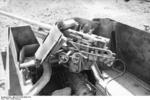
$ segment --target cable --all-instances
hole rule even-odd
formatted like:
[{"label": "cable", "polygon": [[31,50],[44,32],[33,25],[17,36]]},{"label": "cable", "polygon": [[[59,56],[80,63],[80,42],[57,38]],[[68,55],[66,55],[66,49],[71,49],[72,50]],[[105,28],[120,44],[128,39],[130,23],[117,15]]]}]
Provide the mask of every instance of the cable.
[{"label": "cable", "polygon": [[[150,88],[147,87],[144,85],[141,82],[137,83],[140,84],[140,86],[147,90],[147,91],[150,91]],[[115,70],[116,72],[122,72],[118,70],[112,66],[112,69]],[[136,77],[135,75],[132,74],[129,74],[132,75],[133,77]],[[134,78],[134,80],[136,80],[139,81],[139,79]],[[141,81],[141,80],[140,81]],[[146,84],[147,84],[147,83]]]},{"label": "cable", "polygon": [[[120,73],[110,80],[106,83],[105,89],[105,93],[108,95],[110,95],[108,92],[107,87],[109,83],[118,78],[124,75],[126,71],[126,67],[127,68],[124,61],[120,59],[116,59],[115,62],[118,61],[119,61],[123,64],[123,68],[124,68],[123,72]],[[114,68],[114,67],[113,66],[113,68]]]}]

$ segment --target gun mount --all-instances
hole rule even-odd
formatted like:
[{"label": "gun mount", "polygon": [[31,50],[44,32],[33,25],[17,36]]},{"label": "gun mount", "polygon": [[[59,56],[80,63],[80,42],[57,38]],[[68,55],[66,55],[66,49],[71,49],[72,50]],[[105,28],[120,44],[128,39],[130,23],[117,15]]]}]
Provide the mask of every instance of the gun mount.
[{"label": "gun mount", "polygon": [[[13,67],[14,67],[18,77],[21,89],[22,95],[37,95],[41,93],[45,88],[51,93],[54,91],[50,82],[54,81],[55,85],[56,83],[62,86],[62,79],[67,80],[63,76],[67,77],[72,76],[68,79],[73,80],[73,81],[69,83],[70,87],[72,86],[74,90],[82,89],[77,88],[79,83],[80,85],[79,79],[84,84],[83,79],[87,79],[83,87],[82,83],[82,88],[92,91],[94,90],[97,95],[118,95],[116,94],[125,95],[132,95],[139,94],[144,95],[149,94],[148,90],[150,85],[146,85],[140,81],[135,77],[126,72],[126,75],[124,72],[125,69],[122,70],[122,66],[118,73],[118,71],[111,70],[112,68],[108,66],[116,65],[116,55],[120,54],[122,60],[121,52],[123,56],[124,63],[120,64],[126,65],[127,63],[128,70],[132,69],[132,65],[135,60],[131,63],[129,60],[130,57],[128,52],[136,50],[135,49],[131,49],[127,47],[130,43],[125,40],[132,35],[127,33],[132,33],[137,32],[136,34],[141,32],[145,34],[145,32],[133,28],[115,21],[110,20],[110,23],[113,22],[112,26],[116,28],[112,31],[116,32],[114,37],[112,38],[107,34],[106,36],[90,34],[92,32],[86,33],[82,32],[84,31],[79,31],[66,27],[66,29],[62,31],[57,25],[53,26],[33,21],[16,16],[6,12],[0,11],[0,14],[17,19],[21,20],[30,24],[35,25],[43,29],[43,32],[49,32],[44,35],[42,33],[42,42],[40,43],[36,40],[37,38],[34,34],[34,30],[32,31],[31,27],[9,27],[9,45],[7,59],[7,68],[9,68],[12,74]],[[137,76],[141,77],[145,80],[149,77],[149,73],[147,73],[149,69],[144,63],[142,68],[147,69],[146,73],[141,73],[142,70],[139,70],[135,68],[132,70]],[[100,29],[100,33],[109,33],[109,23],[106,29],[101,26]],[[117,45],[113,45],[115,48],[115,50],[111,50],[109,46],[110,42],[113,42]],[[64,75],[66,68],[70,71],[77,75],[68,74]],[[85,71],[88,78],[84,77],[76,78]],[[11,92],[13,87],[11,83],[13,82],[10,74],[10,79],[9,83]],[[108,69],[104,71],[101,68],[102,65],[106,65]],[[135,87],[134,83],[139,85],[139,87]],[[104,77],[103,74],[108,74],[106,75],[110,77]],[[137,56],[133,57],[139,61]],[[118,75],[119,72],[124,73],[118,76]],[[112,78],[115,75],[119,77]],[[76,86],[72,84],[75,84],[72,82],[76,82]],[[101,66],[96,63],[101,63]],[[29,38],[23,38],[27,36]],[[126,48],[122,47],[126,45]],[[88,72],[90,70],[92,74]],[[141,85],[141,82],[145,86]],[[101,19],[104,20],[109,20],[107,19]],[[60,67],[57,69],[58,66],[62,66]],[[112,40],[117,40],[115,42]],[[136,73],[138,71],[138,76]],[[119,80],[114,80],[117,78]],[[49,87],[44,87],[47,85]],[[118,51],[118,47],[120,48]],[[112,84],[108,83],[112,82]],[[117,90],[117,92],[113,92]],[[103,23],[100,24],[103,25]]]}]

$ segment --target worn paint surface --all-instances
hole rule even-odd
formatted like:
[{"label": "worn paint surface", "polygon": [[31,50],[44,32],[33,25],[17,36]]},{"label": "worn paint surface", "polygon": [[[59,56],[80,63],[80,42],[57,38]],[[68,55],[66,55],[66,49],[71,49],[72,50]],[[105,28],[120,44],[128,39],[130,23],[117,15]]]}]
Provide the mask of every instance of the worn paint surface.
[{"label": "worn paint surface", "polygon": [[150,83],[150,33],[143,31],[140,30],[120,23],[118,23],[117,22],[115,31],[117,39],[117,50],[119,53],[120,58],[122,58],[125,62],[127,66],[127,70],[135,75],[148,83]]},{"label": "worn paint surface", "polygon": [[150,33],[140,30],[136,28],[132,27],[129,26],[112,20],[107,18],[101,19],[100,17],[100,23],[99,30],[97,31],[99,36],[100,35],[105,36],[111,38],[111,47],[113,51],[116,51],[118,57],[123,60],[125,61],[127,67],[127,71],[128,71],[136,76],[141,79],[150,84]]},{"label": "worn paint surface", "polygon": [[[11,41],[9,46],[11,50],[9,50],[10,55],[9,56],[9,60],[10,76],[10,88],[9,95],[22,95],[21,87],[19,81],[19,79],[16,68],[18,68],[18,66],[16,66],[17,61],[18,61],[20,49],[25,45],[32,44],[38,44],[38,43],[33,33],[33,31],[32,31],[30,26],[22,26],[20,27],[12,27],[10,32],[12,33],[8,35],[10,36],[9,37],[10,41]],[[32,52],[30,51],[29,51],[30,53]],[[15,53],[16,51],[16,55]]]}]

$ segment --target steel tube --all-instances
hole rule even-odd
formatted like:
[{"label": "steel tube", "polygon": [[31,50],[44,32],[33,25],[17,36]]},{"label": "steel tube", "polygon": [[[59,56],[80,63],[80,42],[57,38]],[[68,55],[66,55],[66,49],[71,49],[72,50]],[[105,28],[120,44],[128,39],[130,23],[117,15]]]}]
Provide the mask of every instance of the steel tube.
[{"label": "steel tube", "polygon": [[22,21],[26,23],[27,23],[38,26],[42,27],[42,28],[50,30],[52,26],[48,24],[46,24],[32,20],[25,18],[19,16],[14,14],[10,13],[0,10],[0,15],[6,16],[12,18]]},{"label": "steel tube", "polygon": [[30,91],[25,94],[25,95],[34,96],[32,95],[37,95],[45,86],[50,80],[52,72],[52,70],[50,64],[48,63],[43,62],[43,74],[39,80],[34,84],[36,85],[32,85],[34,86],[29,90]]},{"label": "steel tube", "polygon": [[102,77],[101,79],[100,74],[101,72],[99,70],[97,65],[96,64],[92,64],[91,69],[92,70],[96,80],[98,81],[96,82],[98,82],[102,81]]}]

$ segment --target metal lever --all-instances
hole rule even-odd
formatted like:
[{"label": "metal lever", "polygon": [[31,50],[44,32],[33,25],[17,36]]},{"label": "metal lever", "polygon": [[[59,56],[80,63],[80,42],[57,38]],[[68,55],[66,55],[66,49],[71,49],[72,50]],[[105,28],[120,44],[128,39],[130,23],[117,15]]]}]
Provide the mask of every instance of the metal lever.
[{"label": "metal lever", "polygon": [[27,62],[23,63],[20,64],[20,68],[25,68],[33,66],[37,65],[36,64],[36,60],[34,59],[31,60]]}]

